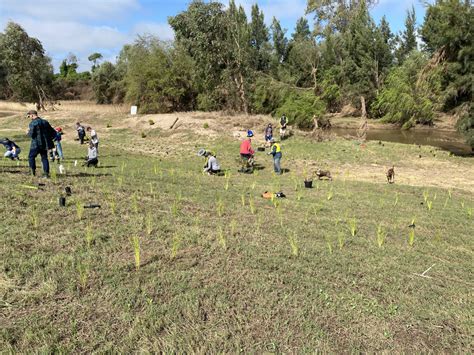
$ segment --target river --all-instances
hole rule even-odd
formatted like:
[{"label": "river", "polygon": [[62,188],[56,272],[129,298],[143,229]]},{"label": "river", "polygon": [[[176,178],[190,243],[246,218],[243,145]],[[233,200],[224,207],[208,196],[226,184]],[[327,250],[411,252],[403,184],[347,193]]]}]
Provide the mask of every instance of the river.
[{"label": "river", "polygon": [[[467,156],[474,156],[474,152],[470,146],[466,144],[461,134],[454,131],[446,131],[426,129],[420,130],[383,129],[376,129],[370,128],[367,133],[367,140],[374,141],[381,141],[394,142],[408,144],[426,145],[438,147],[451,152],[456,155]],[[341,137],[357,137],[358,129],[342,128],[331,128],[329,132]]]}]

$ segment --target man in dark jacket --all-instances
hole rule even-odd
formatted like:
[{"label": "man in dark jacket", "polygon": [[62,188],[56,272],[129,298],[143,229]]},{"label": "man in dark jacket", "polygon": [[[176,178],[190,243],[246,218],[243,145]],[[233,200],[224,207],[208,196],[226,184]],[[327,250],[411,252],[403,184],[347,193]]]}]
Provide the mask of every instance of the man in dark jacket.
[{"label": "man in dark jacket", "polygon": [[38,154],[41,156],[43,171],[45,177],[49,177],[49,173],[48,150],[54,148],[54,144],[53,139],[56,134],[55,130],[51,126],[48,121],[38,117],[37,111],[32,110],[27,113],[27,116],[32,119],[29,125],[28,136],[31,136],[31,144],[29,154],[29,164],[32,174],[36,175],[36,162],[35,160]]}]

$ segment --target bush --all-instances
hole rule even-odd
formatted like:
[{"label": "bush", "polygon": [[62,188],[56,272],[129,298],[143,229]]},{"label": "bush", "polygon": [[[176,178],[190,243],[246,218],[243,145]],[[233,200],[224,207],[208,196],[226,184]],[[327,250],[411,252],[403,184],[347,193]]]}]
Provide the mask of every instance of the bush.
[{"label": "bush", "polygon": [[252,97],[252,106],[254,112],[264,114],[271,114],[280,117],[283,113],[287,116],[290,125],[296,125],[300,128],[311,128],[313,125],[313,116],[321,117],[325,112],[325,103],[310,90],[295,88],[286,84],[264,77],[257,79],[254,93]]},{"label": "bush", "polygon": [[149,122],[149,125],[153,125],[156,123],[151,119],[147,122]]},{"label": "bush", "polygon": [[371,106],[371,112],[376,117],[381,117],[384,122],[400,124],[404,129],[408,129],[417,124],[432,124],[434,114],[435,104],[430,97],[430,89],[428,83],[418,79],[426,60],[421,53],[415,52],[406,59],[402,66],[394,68],[388,76],[386,84]]}]

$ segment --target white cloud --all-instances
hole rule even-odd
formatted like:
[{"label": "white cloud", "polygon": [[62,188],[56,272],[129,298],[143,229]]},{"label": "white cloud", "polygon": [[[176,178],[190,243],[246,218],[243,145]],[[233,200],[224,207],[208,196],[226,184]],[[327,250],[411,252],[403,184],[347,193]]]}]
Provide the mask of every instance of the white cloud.
[{"label": "white cloud", "polygon": [[137,0],[1,0],[1,9],[4,14],[29,16],[53,21],[58,19],[62,21],[67,20],[90,19],[103,19],[126,14],[128,11],[138,9],[140,6]]},{"label": "white cloud", "polygon": [[132,32],[135,36],[137,35],[150,34],[158,37],[162,40],[174,40],[174,33],[171,27],[166,23],[143,22],[141,23],[137,23],[133,28]]}]

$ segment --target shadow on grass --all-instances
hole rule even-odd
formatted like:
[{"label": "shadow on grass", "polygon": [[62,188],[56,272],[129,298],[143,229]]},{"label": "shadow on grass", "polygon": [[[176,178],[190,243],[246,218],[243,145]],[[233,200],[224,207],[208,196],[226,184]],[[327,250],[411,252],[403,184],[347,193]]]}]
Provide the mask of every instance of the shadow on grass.
[{"label": "shadow on grass", "polygon": [[79,172],[81,173],[69,174],[66,176],[71,177],[97,177],[112,176],[112,174],[108,173],[101,173],[97,174],[91,173]]}]

